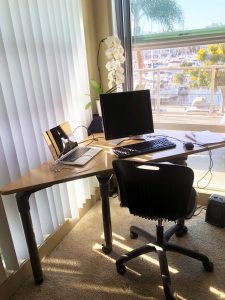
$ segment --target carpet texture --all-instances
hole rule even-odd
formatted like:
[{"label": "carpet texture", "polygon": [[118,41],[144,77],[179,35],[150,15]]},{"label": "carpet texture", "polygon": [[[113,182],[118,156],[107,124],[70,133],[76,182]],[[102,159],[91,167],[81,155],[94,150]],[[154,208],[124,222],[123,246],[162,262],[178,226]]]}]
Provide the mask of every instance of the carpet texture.
[{"label": "carpet texture", "polygon": [[[44,276],[44,283],[40,286],[35,285],[31,276],[10,299],[43,299],[108,299],[125,300],[144,299],[165,299],[158,265],[157,255],[153,253],[137,258],[127,264],[127,272],[122,276],[116,273],[115,260],[122,254],[145,243],[142,239],[131,240],[129,236],[129,225],[136,225],[141,226],[145,229],[155,233],[155,222],[130,215],[128,209],[120,207],[118,199],[110,199],[113,234],[113,251],[107,256],[100,250],[103,242],[103,232],[100,201],[91,209],[48,257],[42,261]],[[188,229],[187,235],[181,238],[173,237],[170,241],[197,250],[207,255],[214,264],[214,273],[205,272],[201,263],[185,256],[167,252],[173,289],[177,292],[177,299],[186,300],[204,300],[225,299],[225,230],[205,223],[205,210],[197,216],[186,222]],[[169,222],[167,226],[173,224]]]}]

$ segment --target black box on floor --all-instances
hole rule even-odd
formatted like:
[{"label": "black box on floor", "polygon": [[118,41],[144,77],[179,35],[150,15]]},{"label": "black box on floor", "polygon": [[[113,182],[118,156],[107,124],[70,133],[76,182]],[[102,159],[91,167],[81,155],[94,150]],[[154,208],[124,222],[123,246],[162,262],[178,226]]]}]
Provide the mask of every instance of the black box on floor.
[{"label": "black box on floor", "polygon": [[225,197],[220,195],[214,194],[212,194],[209,199],[208,202],[207,206],[206,213],[205,221],[210,224],[220,227],[225,227]]}]

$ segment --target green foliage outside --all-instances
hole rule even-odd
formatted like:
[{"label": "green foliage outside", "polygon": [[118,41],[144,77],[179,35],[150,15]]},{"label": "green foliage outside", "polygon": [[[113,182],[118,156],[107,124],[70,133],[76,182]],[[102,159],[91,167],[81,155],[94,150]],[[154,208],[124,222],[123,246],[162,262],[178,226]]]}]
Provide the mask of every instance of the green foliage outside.
[{"label": "green foliage outside", "polygon": [[[103,89],[102,88],[98,82],[94,80],[90,80],[90,82],[92,89],[96,92],[96,96],[92,98],[90,102],[89,102],[85,105],[85,109],[87,109],[91,108],[91,106],[95,104],[98,99],[99,101],[99,94],[102,94],[103,93]],[[114,86],[111,88],[104,92],[107,93],[111,93],[115,91],[117,87],[118,86]],[[90,96],[89,93],[88,96]]]},{"label": "green foliage outside", "polygon": [[173,24],[177,22],[181,22],[183,19],[183,15],[182,11],[180,7],[175,0],[131,0],[131,13],[133,17],[134,22],[134,26],[133,31],[134,36],[142,35],[141,21],[143,17],[147,17],[148,21],[153,21],[157,22],[161,25],[168,31],[173,30]]},{"label": "green foliage outside", "polygon": [[[203,66],[208,66],[225,65],[225,44],[217,44],[215,45],[208,45],[207,49],[202,48],[197,52],[196,57],[198,61],[202,62]],[[188,84],[190,88],[209,87],[211,84],[211,78],[212,74],[211,70],[204,69],[196,70],[186,70],[181,73],[175,75],[174,78],[175,82],[179,84],[184,84],[186,75],[189,74],[191,80]],[[215,74],[214,88],[217,89],[218,87],[225,86],[225,73],[224,69],[217,68]],[[183,66],[192,66],[192,63],[187,63],[185,62],[180,65]]]}]

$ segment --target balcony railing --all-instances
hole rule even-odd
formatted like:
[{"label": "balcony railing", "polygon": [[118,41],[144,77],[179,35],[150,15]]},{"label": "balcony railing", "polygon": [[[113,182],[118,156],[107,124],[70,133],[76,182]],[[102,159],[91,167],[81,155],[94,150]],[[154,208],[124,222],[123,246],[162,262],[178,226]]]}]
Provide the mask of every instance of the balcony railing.
[{"label": "balcony railing", "polygon": [[[225,65],[215,65],[213,66],[196,66],[180,67],[176,66],[160,67],[155,68],[153,67],[134,70],[134,87],[143,88],[149,88],[151,92],[152,107],[154,114],[194,114],[214,116],[220,116],[224,115],[225,97],[225,84],[216,87],[216,83],[218,72],[225,72]],[[199,79],[202,72],[207,73],[207,77],[209,80],[208,84],[204,86],[199,85]],[[195,71],[197,75],[194,81],[189,71]],[[178,83],[176,80],[180,74],[182,77],[182,83]],[[192,87],[194,82],[197,87]]]}]

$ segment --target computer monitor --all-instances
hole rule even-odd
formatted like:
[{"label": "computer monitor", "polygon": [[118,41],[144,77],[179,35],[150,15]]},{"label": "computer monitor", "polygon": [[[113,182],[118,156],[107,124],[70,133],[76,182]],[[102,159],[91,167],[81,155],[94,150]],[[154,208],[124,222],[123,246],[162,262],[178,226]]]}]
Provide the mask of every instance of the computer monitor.
[{"label": "computer monitor", "polygon": [[107,140],[111,140],[138,136],[154,132],[153,118],[152,114],[150,92],[149,90],[139,90],[135,91],[121,92],[116,93],[106,94],[100,94],[100,100],[105,138]]}]

